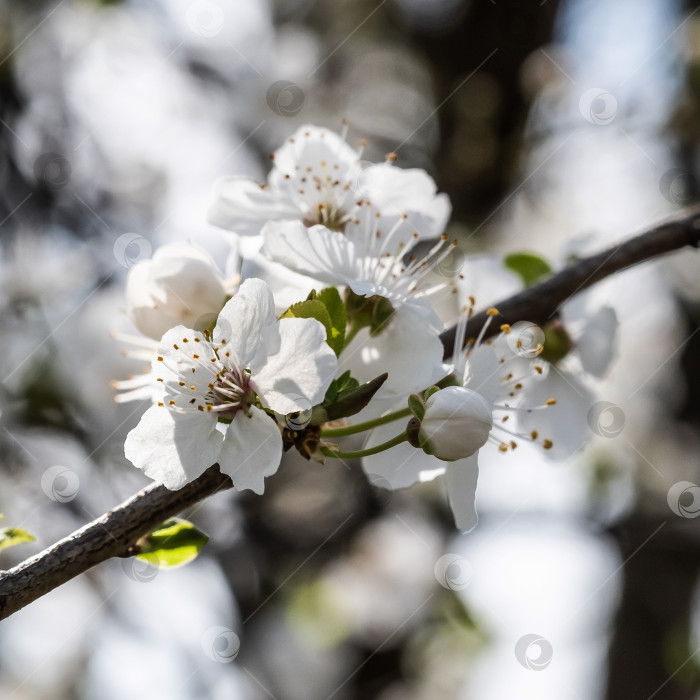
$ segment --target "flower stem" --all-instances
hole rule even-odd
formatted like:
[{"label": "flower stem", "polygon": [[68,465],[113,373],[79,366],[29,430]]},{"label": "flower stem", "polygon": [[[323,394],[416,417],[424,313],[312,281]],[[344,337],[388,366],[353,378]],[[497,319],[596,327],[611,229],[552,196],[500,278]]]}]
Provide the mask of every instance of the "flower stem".
[{"label": "flower stem", "polygon": [[321,433],[321,437],[328,438],[345,436],[363,432],[388,423],[392,422],[401,418],[410,416],[411,412],[409,408],[405,408],[385,415],[378,418],[338,428],[334,428],[322,429]]},{"label": "flower stem", "polygon": [[374,447],[356,451],[345,452],[335,451],[325,447],[321,447],[321,451],[326,457],[346,459],[357,458],[373,455],[389,449],[408,440],[407,434],[403,432],[388,441]]}]

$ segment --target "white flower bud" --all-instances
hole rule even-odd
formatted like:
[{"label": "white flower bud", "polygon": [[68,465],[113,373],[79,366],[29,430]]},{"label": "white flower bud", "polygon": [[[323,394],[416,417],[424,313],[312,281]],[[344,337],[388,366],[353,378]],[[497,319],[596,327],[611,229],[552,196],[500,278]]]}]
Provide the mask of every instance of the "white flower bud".
[{"label": "white flower bud", "polygon": [[493,424],[492,410],[487,401],[476,391],[460,386],[451,386],[438,391],[429,397],[425,405],[425,415],[419,428],[419,440],[424,451],[442,460],[453,461],[473,455],[486,443]]},{"label": "white flower bud", "polygon": [[156,251],[151,259],[138,262],[129,272],[126,283],[127,313],[140,332],[151,338],[160,339],[167,330],[180,324],[195,329],[199,320],[209,317],[214,321],[226,301],[226,291],[224,278],[211,259],[204,251],[187,243],[174,243],[162,246]]}]

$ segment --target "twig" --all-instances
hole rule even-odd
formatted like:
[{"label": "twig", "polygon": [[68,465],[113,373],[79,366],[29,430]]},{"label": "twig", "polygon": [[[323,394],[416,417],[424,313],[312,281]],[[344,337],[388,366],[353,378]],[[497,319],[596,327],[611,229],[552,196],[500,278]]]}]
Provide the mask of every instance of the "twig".
[{"label": "twig", "polygon": [[[697,248],[700,242],[700,207],[683,211],[682,215],[654,227],[646,232],[629,239],[605,251],[580,260],[542,282],[498,303],[492,305],[500,312],[499,324],[491,324],[484,337],[489,337],[499,332],[499,325],[504,323],[513,324],[519,321],[528,321],[542,326],[554,318],[562,305],[571,297],[614,273],[634,265],[680,249],[687,245]],[[488,318],[486,311],[475,314],[468,322],[464,340],[477,337]],[[445,351],[445,359],[451,357],[454,349],[456,326],[442,333],[441,338]]]},{"label": "twig", "polygon": [[0,619],[3,619],[71,579],[110,558],[130,556],[138,539],[167,519],[219,491],[233,487],[231,479],[220,472],[217,464],[213,465],[195,480],[176,491],[170,491],[162,485],[153,485],[144,489],[111,511],[8,571],[0,572]]},{"label": "twig", "polygon": [[[0,619],[4,619],[21,608],[99,563],[113,557],[130,556],[137,540],[169,517],[215,493],[233,487],[230,478],[221,474],[218,465],[214,465],[193,481],[178,491],[170,491],[158,484],[148,487],[103,516],[10,570],[0,573]],[[555,316],[563,303],[573,295],[614,273],[636,264],[682,248],[687,245],[697,248],[700,241],[700,208],[686,211],[680,216],[657,226],[606,251],[581,260],[541,283],[495,305],[502,315],[502,322],[509,323],[525,320],[542,325]],[[487,317],[483,311],[471,318],[467,326],[467,338],[477,336]],[[455,327],[443,332],[441,337],[447,358],[452,354],[455,336]],[[498,332],[497,324],[488,334]]]}]

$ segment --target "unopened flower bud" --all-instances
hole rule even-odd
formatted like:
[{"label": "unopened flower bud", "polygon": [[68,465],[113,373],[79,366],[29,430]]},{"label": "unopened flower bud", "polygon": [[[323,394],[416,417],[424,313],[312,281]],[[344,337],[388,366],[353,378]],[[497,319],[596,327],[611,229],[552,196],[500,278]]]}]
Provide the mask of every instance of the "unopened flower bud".
[{"label": "unopened flower bud", "polygon": [[167,330],[179,324],[198,330],[197,319],[207,318],[215,320],[226,300],[226,291],[223,277],[211,259],[204,251],[187,243],[174,243],[165,245],[158,249],[150,260],[140,261],[130,269],[126,284],[127,313],[140,332],[151,338],[160,339]]},{"label": "unopened flower bud", "polygon": [[431,395],[426,402],[424,417],[420,424],[418,439],[425,452],[445,461],[452,461],[468,457],[476,452],[486,443],[493,424],[492,409],[484,398],[476,391],[463,387],[447,387]]}]

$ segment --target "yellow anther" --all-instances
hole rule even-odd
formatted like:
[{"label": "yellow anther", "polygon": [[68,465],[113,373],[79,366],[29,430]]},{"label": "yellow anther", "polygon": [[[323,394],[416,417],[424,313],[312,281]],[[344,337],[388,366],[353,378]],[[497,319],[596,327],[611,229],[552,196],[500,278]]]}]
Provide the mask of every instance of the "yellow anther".
[{"label": "yellow anther", "polygon": [[549,406],[551,406],[556,404],[556,399],[552,398],[550,398],[546,401],[546,405]]},{"label": "yellow anther", "polygon": [[546,439],[543,441],[543,445],[544,449],[548,450],[552,448],[553,444],[552,440],[548,439]]},{"label": "yellow anther", "polygon": [[536,440],[538,437],[538,431],[534,430],[530,433],[532,440]]},{"label": "yellow anther", "polygon": [[495,316],[499,315],[500,312],[494,307],[489,307],[491,308],[487,309],[486,314],[490,316]]}]

